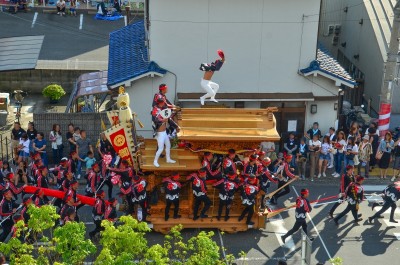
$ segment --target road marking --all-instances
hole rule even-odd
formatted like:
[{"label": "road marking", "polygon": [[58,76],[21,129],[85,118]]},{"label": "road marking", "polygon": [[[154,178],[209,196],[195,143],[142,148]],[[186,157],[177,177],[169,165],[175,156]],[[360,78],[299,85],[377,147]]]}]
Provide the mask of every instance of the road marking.
[{"label": "road marking", "polygon": [[[291,252],[295,250],[295,245],[293,240],[291,236],[286,239],[284,244],[283,241],[282,243],[281,236],[286,234],[288,231],[284,226],[284,221],[280,214],[279,214],[274,217],[275,218],[270,218],[269,221],[273,229],[272,230],[275,234],[277,238],[280,245],[280,246],[284,246],[284,245],[289,248]],[[275,207],[269,206],[271,210],[275,210],[277,208]]]},{"label": "road marking", "polygon": [[34,15],[32,23],[31,28],[33,28],[36,22],[38,14],[38,12],[35,12]]},{"label": "road marking", "polygon": [[[323,241],[322,237],[319,232],[309,213],[307,213],[307,215],[314,228],[315,232],[316,230],[317,235],[319,238],[321,242],[323,247],[324,247],[325,251],[327,254],[329,259],[332,259],[332,257],[329,252],[326,246],[324,241]],[[296,194],[296,196],[300,196],[299,195],[297,191],[293,185],[292,187],[293,189]]]},{"label": "road marking", "polygon": [[125,14],[124,19],[124,23],[126,27],[127,25],[127,16]]},{"label": "road marking", "polygon": [[400,240],[400,233],[393,233],[394,235],[397,239],[398,240]]},{"label": "road marking", "polygon": [[83,22],[83,14],[80,14],[80,21],[79,30],[82,30]]},{"label": "road marking", "polygon": [[223,239],[221,233],[219,229],[217,229],[221,245],[222,252],[224,260],[226,261],[226,257],[225,248],[223,243]]},{"label": "road marking", "polygon": [[366,191],[382,191],[388,186],[386,185],[362,185],[362,186],[365,192]]}]

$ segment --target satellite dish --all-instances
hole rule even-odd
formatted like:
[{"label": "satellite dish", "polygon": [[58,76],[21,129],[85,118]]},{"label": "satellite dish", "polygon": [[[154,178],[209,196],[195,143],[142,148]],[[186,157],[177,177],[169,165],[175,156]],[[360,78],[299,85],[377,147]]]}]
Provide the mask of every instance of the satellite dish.
[{"label": "satellite dish", "polygon": [[172,114],[172,110],[168,108],[167,109],[161,110],[160,115],[162,117],[165,119],[170,118]]}]

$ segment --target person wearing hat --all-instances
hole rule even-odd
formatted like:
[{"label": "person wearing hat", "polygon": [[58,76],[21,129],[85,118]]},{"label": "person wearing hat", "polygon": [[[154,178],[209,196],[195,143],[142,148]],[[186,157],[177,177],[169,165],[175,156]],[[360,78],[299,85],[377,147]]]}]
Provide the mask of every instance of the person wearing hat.
[{"label": "person wearing hat", "polygon": [[337,227],[338,225],[338,221],[348,213],[351,211],[354,218],[354,222],[358,225],[358,222],[363,220],[362,219],[358,214],[359,204],[363,201],[364,195],[364,190],[362,186],[363,180],[364,182],[364,177],[362,176],[356,176],[355,178],[355,182],[352,182],[347,188],[345,192],[345,197],[344,197],[348,203],[348,204],[345,210],[333,219],[334,222]]},{"label": "person wearing hat", "polygon": [[29,207],[33,204],[32,200],[32,196],[26,195],[25,195],[22,201],[22,204],[23,206],[20,212],[23,218],[25,223],[28,223],[30,216],[27,211],[28,211]]},{"label": "person wearing hat", "polygon": [[18,206],[18,205],[13,199],[12,201],[13,196],[13,192],[9,189],[7,189],[3,191],[3,198],[1,202],[0,203],[0,215],[2,219],[3,220],[1,225],[3,230],[1,234],[0,235],[0,242],[5,242],[6,239],[10,233],[12,229],[13,225],[12,215],[16,213]]},{"label": "person wearing hat", "polygon": [[141,221],[146,222],[148,206],[147,201],[147,199],[148,201],[146,187],[147,189],[147,181],[143,178],[138,175],[134,175],[133,178],[132,186],[132,190],[133,196],[132,201],[134,204],[138,204],[139,207],[140,205],[142,215],[140,218],[140,212],[138,206],[138,216],[137,214],[139,221]]},{"label": "person wearing hat", "polygon": [[220,220],[224,206],[225,208],[225,216],[224,220],[227,221],[229,218],[230,209],[234,198],[234,194],[238,188],[238,181],[236,177],[236,172],[232,170],[232,171],[227,172],[227,178],[223,178],[212,185],[219,190],[219,198],[220,198],[218,210],[217,220],[220,221]]},{"label": "person wearing hat", "polygon": [[361,168],[364,167],[365,172],[364,174],[367,179],[369,176],[369,165],[370,159],[372,152],[372,146],[370,142],[369,143],[370,138],[369,135],[364,135],[363,139],[362,137],[362,142],[360,143],[358,156],[359,156],[360,163],[358,165],[358,174],[361,174]]},{"label": "person wearing hat", "polygon": [[[260,182],[260,189],[264,192],[261,197],[262,207],[266,207],[266,202],[264,201],[266,193],[267,195],[268,193],[268,189],[270,186],[272,181],[274,183],[278,183],[278,182],[273,174],[269,171],[268,167],[271,163],[271,159],[268,157],[264,157],[264,159],[262,154],[259,158],[258,170],[257,174]],[[262,158],[261,160],[259,159]]]},{"label": "person wearing hat", "polygon": [[74,208],[68,208],[65,213],[63,220],[63,225],[64,225],[69,222],[75,222],[77,218],[76,217],[77,212],[76,212]]},{"label": "person wearing hat", "polygon": [[312,211],[312,208],[310,203],[308,199],[309,195],[309,190],[307,189],[303,189],[301,190],[301,194],[298,198],[297,196],[296,202],[295,217],[296,221],[292,229],[288,231],[285,235],[281,236],[282,242],[285,243],[286,238],[287,238],[296,232],[301,227],[306,235],[308,234],[307,227],[306,219],[306,215]]},{"label": "person wearing hat", "polygon": [[168,91],[168,87],[165,83],[159,85],[159,92],[155,94],[153,98],[152,107],[155,107],[158,103],[158,98],[163,98],[163,100],[166,106],[172,109],[177,107],[169,101],[166,96],[166,95]]},{"label": "person wearing hat", "polygon": [[116,221],[118,217],[117,215],[117,211],[116,209],[118,204],[118,200],[115,198],[111,198],[110,197],[109,202],[106,206],[104,217],[104,219],[110,221],[110,222],[114,222]]},{"label": "person wearing hat", "polygon": [[[278,189],[283,186],[287,183],[289,179],[298,179],[298,176],[295,175],[291,170],[292,170],[289,166],[289,164],[292,160],[293,156],[291,155],[287,155],[280,166],[280,169],[277,170],[276,176],[278,180],[278,184],[277,189]],[[274,195],[269,202],[270,204],[275,205],[277,204],[277,200],[281,197],[286,195],[290,193],[290,186],[288,185],[281,190]]]},{"label": "person wearing hat", "polygon": [[69,216],[69,214],[68,213],[72,211],[75,213],[75,220],[73,221],[79,221],[79,219],[77,215],[76,216],[77,209],[76,205],[81,203],[80,202],[80,200],[77,204],[76,200],[76,198],[74,198],[74,192],[75,191],[71,190],[65,194],[64,199],[64,204],[60,211],[60,223],[61,225],[65,224],[64,221],[67,216]]},{"label": "person wearing hat", "polygon": [[77,190],[79,186],[79,184],[77,180],[76,179],[72,179],[70,182],[70,187],[67,192],[66,190],[64,197],[63,198],[63,202],[64,204],[68,202],[71,198],[70,204],[75,207],[80,206],[82,205],[80,200],[78,199],[77,194]]},{"label": "person wearing hat", "polygon": [[194,205],[193,216],[193,220],[195,221],[200,218],[199,217],[198,212],[201,204],[203,203],[204,205],[200,215],[201,218],[206,218],[209,216],[205,214],[211,206],[211,202],[207,194],[207,189],[206,180],[207,172],[205,168],[202,168],[198,170],[198,173],[193,173],[187,177],[187,181],[190,181],[192,184],[192,190],[195,200]]},{"label": "person wearing hat", "polygon": [[23,192],[24,188],[28,185],[25,184],[19,188],[16,187],[14,183],[14,177],[15,177],[14,173],[10,172],[8,173],[7,174],[5,180],[4,188],[6,189],[10,189],[13,194],[14,198],[17,199],[17,195]]},{"label": "person wearing hat", "polygon": [[210,152],[204,152],[203,160],[202,163],[202,167],[206,169],[207,173],[207,180],[220,179],[222,176],[221,172],[220,167],[218,164],[216,167],[218,169],[213,170],[211,163],[213,159],[213,154]]},{"label": "person wearing hat", "polygon": [[229,149],[228,151],[228,155],[224,158],[223,163],[223,173],[226,174],[231,171],[236,172],[237,172],[236,162],[236,151],[233,149]]},{"label": "person wearing hat", "polygon": [[105,211],[106,205],[104,198],[105,197],[105,193],[103,190],[99,190],[96,195],[96,199],[95,204],[92,211],[92,215],[95,225],[95,229],[89,233],[89,235],[92,240],[94,236],[98,233],[103,230],[102,226],[101,225],[101,221],[103,220]]},{"label": "person wearing hat", "polygon": [[[396,203],[400,198],[400,183],[392,183],[385,188],[382,195],[384,203],[383,204],[381,209],[372,216],[368,218],[368,222],[371,223],[376,218],[381,218],[383,213],[391,207],[389,223],[390,222],[394,223],[398,223],[399,222],[394,219],[394,214],[397,207]],[[378,203],[374,202],[372,206],[373,211],[375,207],[379,205]]]},{"label": "person wearing hat", "polygon": [[295,139],[295,134],[294,132],[290,132],[289,135],[289,137],[284,144],[284,148],[287,154],[292,155],[292,161],[290,161],[290,166],[292,167],[296,167],[296,154],[298,150],[298,144],[296,140]]},{"label": "person wearing hat", "polygon": [[202,89],[206,92],[206,94],[200,97],[200,101],[201,105],[205,105],[204,104],[205,99],[210,98],[210,102],[211,101],[218,103],[218,102],[215,98],[216,95],[219,89],[219,85],[216,83],[211,81],[212,78],[215,71],[219,71],[225,61],[225,56],[223,51],[221,50],[217,50],[218,56],[219,54],[220,59],[217,59],[216,61],[209,64],[202,63],[200,67],[200,70],[205,72],[202,79],[200,84],[201,84]]},{"label": "person wearing hat", "polygon": [[254,213],[254,206],[256,202],[256,197],[259,191],[258,182],[258,180],[255,175],[250,175],[249,177],[242,187],[243,188],[241,194],[242,203],[245,207],[238,219],[238,221],[242,221],[247,214],[246,224],[249,225],[254,225],[254,222],[251,221],[252,218]]},{"label": "person wearing hat", "polygon": [[[341,176],[340,183],[339,196],[337,197],[341,198],[344,197],[346,191],[348,187],[351,183],[355,182],[355,179],[353,174],[354,172],[354,166],[348,165],[346,167],[346,173],[345,173]],[[339,205],[344,201],[340,199],[332,206],[332,207],[329,212],[329,217],[332,218],[333,218],[334,211],[336,210]]]},{"label": "person wearing hat", "polygon": [[36,183],[37,181],[37,179],[39,175],[39,167],[43,165],[42,160],[39,158],[34,160],[31,166],[30,173],[32,174],[30,174],[33,178],[35,181]]},{"label": "person wearing hat", "polygon": [[161,155],[163,151],[165,145],[166,161],[168,163],[176,163],[176,161],[171,159],[170,152],[171,145],[169,137],[167,133],[167,127],[168,125],[174,128],[177,128],[177,125],[169,119],[165,118],[161,115],[162,111],[166,109],[167,107],[162,96],[157,96],[157,105],[153,107],[152,114],[152,125],[154,132],[152,137],[156,137],[157,141],[158,148],[155,155],[154,161],[153,163],[156,168],[160,167],[158,160]]},{"label": "person wearing hat", "polygon": [[49,188],[48,175],[48,170],[46,166],[43,165],[38,168],[39,172],[37,180],[37,187],[42,188]]},{"label": "person wearing hat", "polygon": [[96,163],[92,165],[92,169],[89,171],[88,176],[86,188],[86,196],[93,197],[94,197],[99,186],[101,182],[101,174],[99,165]]},{"label": "person wearing hat", "polygon": [[40,207],[44,205],[46,205],[50,202],[48,198],[45,195],[44,197],[44,192],[43,190],[39,188],[39,190],[38,188],[34,194],[34,197],[32,199],[36,207]]},{"label": "person wearing hat", "polygon": [[181,217],[178,213],[179,213],[179,198],[182,185],[179,181],[180,177],[179,173],[175,172],[173,172],[170,177],[168,177],[163,179],[163,183],[166,195],[166,200],[165,217],[165,221],[168,221],[170,209],[172,204],[174,205],[174,214],[172,218],[177,219]]},{"label": "person wearing hat", "polygon": [[248,162],[245,162],[242,174],[242,177],[241,182],[246,182],[248,178],[249,178],[252,176],[256,177],[258,173],[258,167],[257,162],[258,156],[255,154],[253,154],[249,156],[249,158]]},{"label": "person wearing hat", "polygon": [[[22,229],[18,229],[17,225],[16,224],[20,221],[24,221],[24,219],[22,215],[17,213],[12,217],[13,222],[13,226],[11,230],[11,238],[17,238],[22,242],[24,242],[25,238],[25,231],[27,230]],[[27,224],[28,223],[25,223],[25,227]]]}]

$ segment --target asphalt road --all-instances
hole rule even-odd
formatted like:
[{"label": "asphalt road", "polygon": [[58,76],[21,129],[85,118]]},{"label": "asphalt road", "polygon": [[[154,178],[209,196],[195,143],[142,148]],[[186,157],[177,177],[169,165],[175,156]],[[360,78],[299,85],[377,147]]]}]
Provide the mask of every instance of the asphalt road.
[{"label": "asphalt road", "polygon": [[[82,54],[108,45],[109,39],[109,33],[124,26],[124,19],[113,21],[109,21],[95,20],[93,15],[84,14],[82,18],[82,24],[78,9],[78,17],[64,16],[62,17],[58,15],[38,12],[34,22],[35,12],[13,14],[0,12],[0,24],[3,26],[0,32],[0,38],[14,37],[34,35],[43,35],[45,36],[43,45],[39,57],[40,60],[62,60]],[[141,17],[134,17],[135,21]]]},{"label": "asphalt road", "polygon": [[[333,204],[324,204],[313,209],[307,221],[310,236],[315,238],[312,248],[312,264],[329,264],[329,257],[340,257],[344,259],[344,265],[350,265],[357,264],[370,265],[393,261],[400,245],[397,236],[400,240],[400,224],[389,224],[389,212],[384,214],[385,219],[376,219],[374,224],[368,224],[363,220],[358,226],[353,223],[353,219],[350,214],[340,220],[338,228],[327,218],[329,210]],[[225,249],[225,253],[232,254],[237,258],[236,264],[242,264],[259,265],[263,264],[272,265],[276,264],[279,259],[286,259],[289,265],[301,264],[301,235],[300,230],[286,240],[286,244],[282,243],[280,236],[292,227],[294,223],[294,210],[289,210],[267,221],[264,229],[254,229],[234,234],[220,233],[217,229],[212,229],[215,233],[214,240]],[[313,182],[301,181],[292,186],[291,193],[277,204],[278,208],[290,205],[295,201],[296,193],[302,188],[306,187],[310,189],[310,200],[336,195],[338,190],[338,179],[329,178]],[[379,192],[390,182],[373,179],[365,181],[366,194]],[[87,223],[88,231],[92,230],[91,208],[83,207],[79,213],[81,220]],[[360,212],[365,220],[373,214],[369,202],[365,201],[361,204]],[[163,235],[158,233],[149,233],[147,237],[150,244],[163,243]],[[201,229],[184,229],[183,234],[184,238],[189,238],[198,233]],[[338,214],[345,209],[346,202],[336,210],[335,214]],[[400,211],[396,211],[395,219],[400,220]],[[239,257],[242,251],[247,254],[243,257]],[[81,185],[80,189],[83,194],[84,185]],[[380,210],[377,206],[375,211]]]}]

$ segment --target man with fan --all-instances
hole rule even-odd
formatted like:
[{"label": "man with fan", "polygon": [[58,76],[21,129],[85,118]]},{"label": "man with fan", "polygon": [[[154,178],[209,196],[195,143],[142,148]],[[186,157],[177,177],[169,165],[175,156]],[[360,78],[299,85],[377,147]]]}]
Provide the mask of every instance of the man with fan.
[{"label": "man with fan", "polygon": [[216,83],[211,81],[212,78],[215,71],[219,71],[225,61],[225,56],[223,51],[222,50],[218,50],[217,52],[220,58],[210,64],[202,63],[199,69],[205,72],[200,84],[201,84],[201,87],[205,90],[206,94],[201,97],[200,98],[201,105],[205,105],[204,104],[205,99],[210,98],[210,100],[217,103],[218,102],[215,98],[216,95],[219,89],[219,85]]},{"label": "man with fan", "polygon": [[167,133],[167,123],[171,126],[176,126],[173,122],[169,123],[169,119],[170,115],[164,115],[169,110],[165,104],[164,97],[159,95],[156,100],[157,100],[157,105],[153,107],[152,114],[152,121],[154,133],[153,135],[155,136],[157,140],[158,148],[153,163],[155,167],[160,167],[158,160],[165,147],[166,151],[166,163],[176,163],[176,161],[172,160],[170,156],[170,151],[171,145],[170,140]]}]

